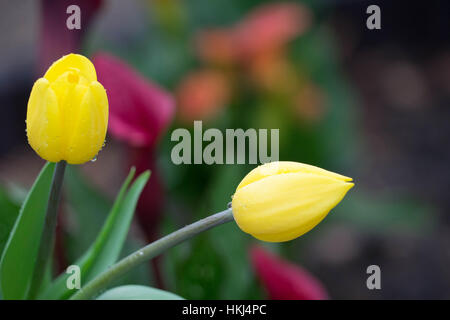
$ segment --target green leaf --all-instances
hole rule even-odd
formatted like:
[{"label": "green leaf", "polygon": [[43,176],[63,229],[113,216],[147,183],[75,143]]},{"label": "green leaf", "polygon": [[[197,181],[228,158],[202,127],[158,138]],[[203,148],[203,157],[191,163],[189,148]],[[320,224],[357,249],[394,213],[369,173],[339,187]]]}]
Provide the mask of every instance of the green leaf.
[{"label": "green leaf", "polygon": [[9,196],[3,188],[0,188],[0,206],[1,210],[0,219],[0,257],[2,253],[7,241],[18,215],[20,210],[20,206],[16,204],[13,200],[11,200]]},{"label": "green leaf", "polygon": [[41,171],[22,206],[18,217],[11,232],[1,258],[0,263],[0,289],[4,299],[24,299],[26,296],[33,273],[36,258],[45,219],[48,198],[55,164],[53,163],[47,163]]},{"label": "green leaf", "polygon": [[[90,182],[85,175],[81,174],[79,169],[75,166],[69,166],[65,178],[65,197],[70,209],[67,213],[70,220],[75,222],[65,230],[65,253],[67,261],[73,262],[85,254],[97,237],[104,224],[113,205],[114,199],[110,199],[94,186]],[[150,283],[151,279],[150,270],[147,266],[142,266],[132,273],[126,275],[117,282],[117,286],[127,284]],[[138,236],[128,237],[124,246],[121,252],[133,252],[145,245],[145,242]]]},{"label": "green leaf", "polygon": [[88,275],[89,276],[83,280],[86,282],[90,280],[105,270],[116,262],[125,241],[139,197],[150,176],[150,172],[147,171],[139,176],[130,188],[120,207],[112,211],[111,217],[109,217],[99,236],[94,244],[94,246],[98,247],[97,251],[96,260],[92,268]]},{"label": "green leaf", "polygon": [[[80,266],[83,284],[87,282],[116,262],[125,241],[134,212],[140,195],[144,187],[150,176],[150,172],[145,172],[138,177],[127,192],[128,187],[134,176],[135,171],[133,167],[121,188],[108,217],[103,226],[95,241],[83,256],[73,264]],[[45,299],[65,299],[70,297],[74,290],[69,290],[66,285],[66,280],[71,275],[63,273],[50,285],[40,298]]]},{"label": "green leaf", "polygon": [[99,300],[184,300],[183,298],[175,294],[169,292],[154,288],[146,286],[138,285],[127,285],[113,288],[105,292],[96,299]]}]

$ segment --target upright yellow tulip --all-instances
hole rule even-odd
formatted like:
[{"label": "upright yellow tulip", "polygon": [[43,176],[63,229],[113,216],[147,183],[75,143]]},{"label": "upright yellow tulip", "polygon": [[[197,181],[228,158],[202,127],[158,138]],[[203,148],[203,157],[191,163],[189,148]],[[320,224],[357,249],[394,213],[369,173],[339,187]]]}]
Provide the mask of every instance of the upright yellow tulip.
[{"label": "upright yellow tulip", "polygon": [[26,120],[28,141],[31,146],[40,157],[51,162],[57,162],[64,160],[71,164],[81,164],[94,158],[101,149],[105,139],[108,121],[108,101],[105,89],[98,81],[94,66],[86,57],[76,54],[69,54],[61,58],[52,64],[44,76],[36,81],[32,89],[28,103],[27,116]]},{"label": "upright yellow tulip", "polygon": [[239,184],[232,200],[232,209],[235,221],[242,230],[261,240],[271,242],[280,242],[295,239],[315,227],[343,198],[349,189],[353,187],[352,179],[314,166],[293,162],[272,162],[258,167],[251,171]]}]

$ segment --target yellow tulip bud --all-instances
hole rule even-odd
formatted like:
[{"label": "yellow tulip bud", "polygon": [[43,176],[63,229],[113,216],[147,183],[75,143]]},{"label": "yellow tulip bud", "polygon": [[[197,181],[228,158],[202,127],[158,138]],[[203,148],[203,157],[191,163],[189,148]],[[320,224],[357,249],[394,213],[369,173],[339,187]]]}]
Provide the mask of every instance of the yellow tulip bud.
[{"label": "yellow tulip bud", "polygon": [[69,54],[61,58],[52,64],[44,76],[36,81],[32,89],[28,103],[27,116],[27,134],[29,143],[38,155],[49,162],[57,162],[64,160],[71,164],[81,164],[94,158],[102,147],[105,139],[108,121],[108,101],[105,89],[98,81],[94,66],[86,57],[76,54]]},{"label": "yellow tulip bud", "polygon": [[293,162],[272,162],[260,166],[248,173],[238,186],[232,200],[232,209],[235,221],[242,230],[260,240],[271,242],[280,242],[295,239],[315,227],[343,198],[349,189],[353,187],[352,179],[314,166]]}]

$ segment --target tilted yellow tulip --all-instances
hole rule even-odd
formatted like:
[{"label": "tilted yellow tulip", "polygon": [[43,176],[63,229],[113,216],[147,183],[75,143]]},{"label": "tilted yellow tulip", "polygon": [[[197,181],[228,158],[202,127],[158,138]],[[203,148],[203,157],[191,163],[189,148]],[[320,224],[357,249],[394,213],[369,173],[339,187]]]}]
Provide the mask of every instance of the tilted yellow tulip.
[{"label": "tilted yellow tulip", "polygon": [[31,146],[40,157],[51,162],[57,162],[64,160],[71,164],[81,164],[94,158],[102,147],[106,135],[108,120],[108,101],[105,89],[97,80],[96,72],[94,66],[86,57],[76,54],[69,54],[54,62],[43,77],[37,80],[32,89],[28,103],[27,116],[26,120],[28,141]]},{"label": "tilted yellow tulip", "polygon": [[258,167],[251,171],[239,184],[232,200],[232,209],[235,221],[242,230],[261,240],[271,242],[280,242],[294,239],[309,231],[321,221],[343,198],[349,189],[353,187],[352,179],[314,166],[293,162],[272,162]]}]

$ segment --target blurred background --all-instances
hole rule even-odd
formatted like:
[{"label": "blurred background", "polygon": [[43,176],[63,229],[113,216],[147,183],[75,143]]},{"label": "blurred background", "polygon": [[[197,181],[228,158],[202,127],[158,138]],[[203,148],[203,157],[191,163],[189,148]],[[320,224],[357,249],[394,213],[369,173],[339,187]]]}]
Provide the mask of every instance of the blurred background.
[{"label": "blurred background", "polygon": [[[153,285],[176,293],[188,299],[322,299],[450,299],[450,199],[448,195],[450,176],[450,107],[450,3],[444,0],[406,1],[306,0],[302,1],[222,0],[83,0],[74,1],[28,0],[16,1],[0,0],[0,251],[4,245],[21,203],[43,163],[27,143],[25,129],[26,106],[33,82],[58,58],[70,52],[79,52],[92,59],[110,100],[110,126],[106,144],[96,160],[67,171],[55,253],[55,272],[61,272],[87,248],[102,225],[121,183],[133,164],[139,172],[150,168],[153,173],[140,201],[124,255],[143,244],[195,220],[226,208],[237,185],[253,165],[174,165],[169,157],[174,144],[169,135],[176,128],[193,129],[193,120],[203,120],[203,128],[280,128],[280,160],[297,161],[319,166],[354,178],[356,185],[320,226],[299,239],[283,244],[263,244],[243,233],[233,224],[222,226],[175,248],[166,255],[130,274],[123,282]],[[366,27],[367,7],[376,3],[381,9],[381,30],[370,30]],[[81,9],[81,30],[68,30],[66,7],[76,3]],[[367,290],[367,266],[374,264],[381,267],[381,290]]]}]

